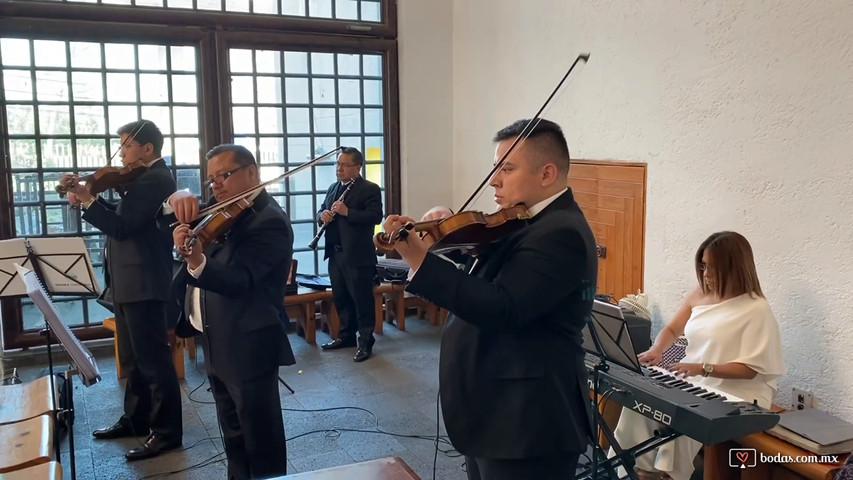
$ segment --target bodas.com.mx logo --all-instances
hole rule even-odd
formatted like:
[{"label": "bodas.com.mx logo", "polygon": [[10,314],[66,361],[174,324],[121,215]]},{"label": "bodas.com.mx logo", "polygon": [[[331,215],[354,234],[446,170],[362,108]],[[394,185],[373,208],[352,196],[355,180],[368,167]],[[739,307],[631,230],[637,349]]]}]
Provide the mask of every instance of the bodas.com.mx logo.
[{"label": "bodas.com.mx logo", "polygon": [[735,468],[742,468],[755,467],[757,460],[756,450],[751,448],[734,448],[729,450],[729,466]]}]

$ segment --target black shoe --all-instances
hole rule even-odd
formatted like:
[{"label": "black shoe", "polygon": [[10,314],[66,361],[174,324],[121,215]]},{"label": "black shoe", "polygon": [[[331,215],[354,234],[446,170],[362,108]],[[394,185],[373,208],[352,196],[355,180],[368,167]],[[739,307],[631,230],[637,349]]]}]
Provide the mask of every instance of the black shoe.
[{"label": "black shoe", "polygon": [[157,433],[151,433],[143,445],[132,449],[127,452],[125,456],[128,461],[138,460],[155,457],[164,452],[182,447],[182,443],[180,439],[169,439]]},{"label": "black shoe", "polygon": [[361,362],[366,360],[371,357],[372,353],[372,349],[368,349],[361,347],[357,349],[356,353],[353,358],[353,362]]},{"label": "black shoe", "polygon": [[367,340],[364,340],[360,337],[358,341],[359,346],[353,358],[354,362],[361,362],[366,360],[371,357],[372,353],[372,348],[375,342],[375,339],[371,338]]},{"label": "black shoe", "polygon": [[320,346],[324,350],[334,350],[338,349],[356,347],[356,339],[345,339],[339,338],[327,343]]},{"label": "black shoe", "polygon": [[149,430],[147,427],[143,428],[135,428],[127,421],[121,419],[110,427],[96,430],[93,432],[93,436],[98,439],[112,439],[137,436],[144,436],[149,434]]}]

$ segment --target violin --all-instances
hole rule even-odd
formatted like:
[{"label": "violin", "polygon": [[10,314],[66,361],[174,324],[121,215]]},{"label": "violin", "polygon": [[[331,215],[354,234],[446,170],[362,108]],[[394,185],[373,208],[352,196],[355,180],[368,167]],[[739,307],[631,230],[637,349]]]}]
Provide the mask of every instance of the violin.
[{"label": "violin", "polygon": [[480,184],[463,205],[460,212],[444,219],[406,224],[393,233],[381,232],[374,236],[374,244],[377,249],[385,253],[395,249],[396,242],[407,238],[410,231],[420,232],[421,237],[433,253],[444,253],[455,250],[472,251],[476,253],[484,247],[525,226],[530,215],[525,205],[521,204],[499,210],[491,215],[478,211],[463,211],[478,196],[489,181],[506,162],[512,153],[531,135],[538,124],[544,110],[562,87],[576,66],[580,61],[587,62],[590,54],[581,54],[576,59],[535,115],[530,120]]},{"label": "violin", "polygon": [[530,216],[526,206],[521,204],[503,209],[491,214],[485,214],[480,211],[463,211],[446,218],[414,223],[409,222],[400,229],[390,234],[381,231],[374,238],[375,247],[384,253],[394,250],[397,241],[406,238],[411,231],[418,232],[431,252],[441,254],[456,250],[476,251],[483,246],[494,242],[524,227]]},{"label": "violin", "polygon": [[[186,253],[199,241],[204,246],[216,241],[225,235],[237,222],[245,212],[249,211],[254,204],[254,200],[266,186],[284,179],[314,165],[329,156],[341,150],[344,147],[339,147],[275,178],[250,188],[203,210],[188,223],[192,228],[192,233],[188,235],[182,248]],[[174,222],[169,226],[174,227],[181,222]]]},{"label": "violin", "polygon": [[237,199],[237,201],[229,203],[228,206],[205,216],[198,221],[193,228],[184,245],[185,252],[201,241],[202,249],[207,245],[218,240],[223,237],[254,204],[254,198],[261,192],[257,191],[254,195]]},{"label": "violin", "polygon": [[[93,197],[109,189],[114,189],[122,196],[126,195],[129,184],[142,175],[155,160],[146,164],[143,159],[139,159],[121,167],[107,165],[98,169],[94,173],[80,177],[70,179],[65,183],[60,183],[55,186],[55,190],[62,199],[68,193],[69,189],[77,184],[83,184]],[[109,159],[107,163],[111,162],[115,156],[122,150],[127,143],[135,139],[146,125],[151,122],[144,121],[131,135],[127,137]]]},{"label": "violin", "polygon": [[149,165],[140,160],[122,167],[110,166],[101,167],[91,174],[72,179],[66,184],[60,183],[55,186],[55,191],[59,194],[60,198],[64,197],[75,183],[83,184],[92,196],[94,196],[110,189],[114,189],[121,195],[126,194],[128,186],[135,180],[141,176]]}]

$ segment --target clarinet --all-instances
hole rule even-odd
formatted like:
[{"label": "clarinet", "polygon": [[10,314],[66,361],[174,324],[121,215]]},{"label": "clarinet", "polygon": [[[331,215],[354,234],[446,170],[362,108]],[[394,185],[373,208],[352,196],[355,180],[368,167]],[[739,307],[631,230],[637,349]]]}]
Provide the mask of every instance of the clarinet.
[{"label": "clarinet", "polygon": [[[318,231],[316,235],[313,239],[308,246],[311,250],[316,250],[319,241],[323,235],[327,228],[329,224],[333,221],[336,214],[335,212],[332,212],[333,219],[328,222],[323,224]],[[347,185],[345,189],[337,200],[338,201],[343,201],[355,182],[354,178]]]}]

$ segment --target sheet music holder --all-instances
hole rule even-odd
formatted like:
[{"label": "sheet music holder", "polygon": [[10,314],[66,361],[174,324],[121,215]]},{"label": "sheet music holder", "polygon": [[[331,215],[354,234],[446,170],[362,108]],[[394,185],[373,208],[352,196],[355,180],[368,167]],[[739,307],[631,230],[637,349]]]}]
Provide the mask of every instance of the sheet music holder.
[{"label": "sheet music holder", "polygon": [[99,296],[100,290],[84,241],[79,237],[59,237],[55,238],[17,238],[0,241],[0,297],[14,297],[27,295],[24,283],[15,280],[19,274],[14,267],[16,263],[38,273],[48,292],[55,295]]},{"label": "sheet music holder", "polygon": [[[641,366],[636,356],[633,344],[626,323],[619,306],[595,300],[593,306],[591,317],[583,331],[583,347],[587,353],[597,357],[602,360],[609,361],[634,372],[642,373]],[[598,341],[596,342],[591,330],[593,330]]]},{"label": "sheet music holder", "polygon": [[35,305],[44,316],[48,326],[64,348],[74,365],[81,375],[85,386],[90,386],[96,383],[101,379],[95,359],[91,353],[70,330],[62,320],[47,292],[34,272],[19,265],[15,265],[17,272],[25,284],[26,292]]},{"label": "sheet music holder", "polygon": [[[620,307],[600,301],[594,300],[592,312],[588,321],[582,332],[583,336],[583,348],[589,355],[599,358],[599,363],[594,365],[592,382],[593,390],[592,400],[594,437],[593,442],[593,454],[591,466],[575,478],[582,479],[598,479],[600,474],[605,478],[615,480],[619,478],[615,470],[620,465],[624,466],[629,478],[636,480],[638,476],[633,467],[637,457],[681,435],[663,428],[660,436],[655,436],[628,449],[622,449],[616,440],[612,430],[604,422],[599,409],[599,372],[606,371],[610,368],[609,362],[623,368],[643,375],[642,368],[636,356],[632,341]],[[599,430],[603,433],[608,442],[614,450],[616,456],[609,458],[600,445],[598,435]],[[604,398],[609,394],[603,393]]]},{"label": "sheet music holder", "polygon": [[[51,388],[55,392],[53,362],[51,350],[51,332],[55,333],[60,343],[70,358],[75,368],[67,370],[63,373],[67,386],[68,409],[58,408],[54,405],[57,421],[65,423],[68,429],[71,465],[71,478],[76,480],[76,471],[73,423],[74,416],[73,401],[73,373],[79,373],[83,380],[84,385],[88,387],[100,381],[101,377],[94,357],[91,353],[70,330],[62,320],[53,303],[49,294],[34,271],[15,264],[16,273],[24,285],[26,293],[32,300],[34,304],[44,316],[46,323],[45,333],[48,352]],[[56,438],[56,458],[60,459],[59,438]]]}]

